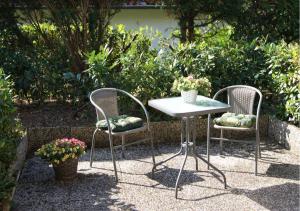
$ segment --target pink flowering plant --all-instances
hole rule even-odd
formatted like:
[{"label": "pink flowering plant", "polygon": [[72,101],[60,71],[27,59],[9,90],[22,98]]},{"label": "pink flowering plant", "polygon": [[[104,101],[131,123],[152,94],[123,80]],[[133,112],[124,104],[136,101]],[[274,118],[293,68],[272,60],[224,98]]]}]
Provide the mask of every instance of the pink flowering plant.
[{"label": "pink flowering plant", "polygon": [[210,94],[211,90],[211,84],[207,77],[198,78],[194,78],[193,75],[189,75],[188,77],[180,77],[174,81],[172,89],[173,92],[177,92],[179,93],[182,91],[187,91],[194,90],[198,91],[198,93],[202,95],[207,96]]},{"label": "pink flowering plant", "polygon": [[86,146],[85,143],[77,139],[73,138],[64,138],[62,139],[58,139],[48,144],[43,145],[40,149],[37,150],[36,155],[46,160],[54,165],[57,165],[69,159],[74,159],[85,153]]}]

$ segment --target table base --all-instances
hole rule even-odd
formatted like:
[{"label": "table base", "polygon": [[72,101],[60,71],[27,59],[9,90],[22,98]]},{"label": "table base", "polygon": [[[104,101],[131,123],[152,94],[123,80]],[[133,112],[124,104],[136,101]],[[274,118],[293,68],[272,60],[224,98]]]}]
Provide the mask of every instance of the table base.
[{"label": "table base", "polygon": [[[175,198],[177,198],[178,194],[178,189],[181,175],[185,165],[188,155],[193,156],[195,160],[196,164],[196,170],[198,171],[198,158],[204,162],[210,167],[211,167],[219,173],[223,178],[224,188],[226,189],[227,187],[226,178],[222,171],[220,170],[198,154],[196,151],[196,135],[195,118],[193,117],[183,117],[181,123],[181,147],[179,151],[174,155],[160,162],[156,163],[153,167],[152,172],[153,177],[157,166],[162,164],[180,155],[184,155],[184,159],[175,184]],[[191,139],[191,132],[192,134],[192,142]]]}]

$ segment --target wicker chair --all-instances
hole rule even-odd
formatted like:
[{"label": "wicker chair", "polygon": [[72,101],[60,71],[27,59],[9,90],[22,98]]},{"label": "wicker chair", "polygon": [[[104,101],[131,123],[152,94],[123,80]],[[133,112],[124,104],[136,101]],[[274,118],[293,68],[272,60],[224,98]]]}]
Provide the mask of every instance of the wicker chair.
[{"label": "wicker chair", "polygon": [[254,126],[250,128],[234,127],[222,126],[214,124],[213,127],[216,129],[220,130],[220,138],[214,137],[210,137],[211,117],[209,114],[208,119],[207,143],[207,152],[208,162],[210,154],[209,151],[210,144],[210,140],[220,140],[220,154],[222,154],[223,145],[223,141],[229,141],[247,143],[251,143],[248,141],[235,140],[224,138],[223,133],[224,130],[248,131],[255,131],[256,135],[256,139],[255,162],[255,175],[257,175],[258,156],[261,157],[260,145],[259,124],[259,120],[260,110],[262,99],[262,95],[260,91],[254,87],[241,85],[235,85],[224,88],[220,90],[214,95],[213,99],[215,99],[222,93],[227,92],[227,102],[231,107],[230,112],[238,114],[253,114],[254,103],[256,95],[259,96],[257,109],[256,112],[256,121]]},{"label": "wicker chair", "polygon": [[[97,121],[102,120],[106,120],[107,126],[108,129],[104,131],[108,134],[111,153],[114,170],[116,182],[118,178],[116,166],[116,162],[115,149],[122,148],[122,156],[124,157],[125,146],[150,141],[152,155],[153,165],[155,165],[155,160],[153,148],[153,139],[152,134],[150,130],[150,122],[148,113],[144,105],[136,98],[130,94],[125,91],[113,88],[104,88],[93,91],[90,96],[90,100],[96,110],[97,117]],[[121,132],[113,132],[110,123],[108,119],[113,116],[119,115],[118,100],[118,94],[128,97],[139,105],[143,109],[146,120],[143,126],[138,128]],[[125,136],[129,134],[141,132],[142,131],[146,131],[146,137],[141,140],[126,144],[125,141]],[[102,130],[99,128],[97,126],[93,134],[91,150],[90,159],[90,167],[92,167],[94,151],[95,143],[95,136],[97,132]],[[121,136],[122,144],[117,146],[113,145],[113,136]]]}]

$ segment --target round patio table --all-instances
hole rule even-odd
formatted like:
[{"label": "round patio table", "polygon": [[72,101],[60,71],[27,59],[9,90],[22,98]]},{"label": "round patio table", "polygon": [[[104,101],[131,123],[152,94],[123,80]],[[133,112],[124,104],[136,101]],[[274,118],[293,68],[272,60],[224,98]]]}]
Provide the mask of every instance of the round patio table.
[{"label": "round patio table", "polygon": [[[153,175],[157,166],[162,164],[174,158],[179,155],[184,154],[184,159],[176,181],[175,188],[175,199],[178,195],[178,187],[180,179],[181,174],[184,168],[188,155],[193,156],[196,162],[196,170],[198,171],[198,158],[204,162],[210,167],[211,167],[219,173],[220,173],[223,178],[224,183],[224,187],[226,190],[226,178],[222,171],[210,163],[209,158],[208,160],[204,159],[201,155],[196,152],[196,133],[195,120],[197,116],[205,115],[215,113],[220,113],[228,111],[230,109],[230,105],[221,102],[210,98],[198,95],[197,99],[195,104],[191,104],[185,103],[181,97],[175,97],[149,100],[148,103],[149,106],[154,108],[173,117],[180,118],[181,120],[181,147],[179,151],[174,155],[162,161],[155,164],[152,170]],[[208,140],[210,136],[210,126],[208,121],[207,136]],[[209,154],[208,150],[206,154]],[[209,148],[207,146],[207,151]],[[209,141],[206,142],[209,144]]]}]

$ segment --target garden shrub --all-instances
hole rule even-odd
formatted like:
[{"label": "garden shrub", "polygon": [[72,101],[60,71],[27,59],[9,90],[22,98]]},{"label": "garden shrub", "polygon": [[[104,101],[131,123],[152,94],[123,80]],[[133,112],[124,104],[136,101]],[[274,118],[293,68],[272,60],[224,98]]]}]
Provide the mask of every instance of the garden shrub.
[{"label": "garden shrub", "polygon": [[173,73],[160,67],[160,58],[157,58],[157,50],[152,48],[151,47],[151,39],[145,35],[143,31],[125,31],[124,26],[120,25],[117,28],[111,28],[109,34],[111,37],[108,42],[104,47],[100,47],[100,51],[96,54],[95,50],[88,55],[88,62],[89,66],[88,73],[94,84],[94,88],[109,87],[114,87],[122,89],[132,93],[146,104],[149,98],[168,96],[174,79]]},{"label": "garden shrub", "polygon": [[15,110],[12,98],[12,91],[11,87],[12,85],[8,77],[3,74],[3,70],[0,69],[0,201],[7,196],[7,193],[11,190],[12,186],[12,176],[13,172],[9,172],[9,168],[15,158],[17,145],[21,135],[21,130],[20,123],[16,119],[16,110]]},{"label": "garden shrub", "polygon": [[13,188],[15,184],[12,177],[11,178],[10,174],[7,169],[0,166],[0,202],[5,199],[8,199],[9,195],[9,193]]},{"label": "garden shrub", "polygon": [[[263,105],[264,112],[274,114],[281,119],[293,121],[296,125],[299,121],[299,44],[287,44],[283,41],[276,43],[269,43],[260,38],[249,41],[232,39],[233,27],[226,27],[221,29],[215,34],[208,34],[192,43],[184,44],[180,43],[170,44],[171,42],[161,39],[161,45],[157,48],[150,47],[155,36],[144,29],[137,31],[126,30],[124,26],[108,27],[103,43],[98,50],[86,53],[88,68],[85,72],[77,73],[73,71],[67,53],[66,48],[54,26],[45,22],[40,27],[54,45],[52,50],[32,25],[21,25],[21,30],[30,40],[32,47],[28,49],[17,45],[13,48],[5,46],[2,41],[5,37],[0,34],[0,63],[6,74],[10,74],[13,81],[16,94],[22,99],[43,102],[49,99],[60,100],[64,102],[77,102],[81,103],[86,100],[90,91],[97,88],[106,87],[114,87],[126,90],[142,100],[145,105],[149,99],[175,95],[170,91],[174,79],[182,75],[192,74],[196,77],[208,77],[212,84],[212,94],[224,87],[235,84],[241,84],[254,86],[261,90],[264,96]],[[128,101],[124,100],[121,105],[128,108]]]},{"label": "garden shrub", "polygon": [[[88,71],[96,87],[115,87],[127,90],[132,93],[140,99],[146,104],[149,99],[173,95],[170,91],[173,80],[181,75],[186,76],[191,73],[196,77],[208,77],[212,84],[213,93],[227,86],[239,84],[248,85],[256,87],[262,91],[264,96],[263,105],[264,112],[273,114],[282,119],[291,120],[295,123],[299,122],[299,66],[298,62],[299,56],[299,44],[288,45],[284,42],[277,44],[264,42],[264,39],[255,39],[250,42],[242,40],[237,41],[230,38],[232,32],[232,28],[226,28],[222,30],[216,35],[194,43],[189,43],[185,44],[179,43],[171,45],[167,42],[162,42],[159,51],[150,48],[151,40],[143,34],[134,34],[138,32],[124,31],[124,27],[120,27],[111,31],[112,38],[116,43],[111,42],[100,49],[99,53],[93,52],[88,56],[88,62],[90,66]],[[134,36],[138,36],[124,52],[121,47],[127,46]]]},{"label": "garden shrub", "polygon": [[300,49],[299,44],[288,44],[282,41],[281,43],[277,44],[272,43],[265,45],[263,49],[266,60],[268,74],[271,75],[273,83],[272,92],[273,90],[273,105],[275,108],[274,112],[279,118],[284,119],[288,119],[296,124],[300,124],[300,65],[299,61],[300,57]]},{"label": "garden shrub", "polygon": [[[44,37],[31,25],[25,24],[20,26],[20,30],[30,43],[28,46],[8,45],[3,41],[12,39],[4,33],[0,33],[0,55],[0,65],[6,74],[11,75],[11,77],[14,82],[14,89],[19,98],[28,100],[30,102],[37,102],[41,103],[47,100],[52,99],[64,101],[76,101],[83,95],[88,95],[83,91],[85,87],[76,88],[83,83],[77,77],[70,77],[72,70],[70,67],[70,61],[66,47],[58,33],[56,28],[52,25],[47,23],[43,23],[39,25],[43,33]],[[47,36],[47,40],[43,38]]]},{"label": "garden shrub", "polygon": [[262,39],[255,39],[251,42],[241,40],[237,41],[230,39],[230,28],[228,31],[222,30],[216,36],[194,43],[181,44],[180,43],[164,49],[160,51],[159,57],[163,58],[162,66],[169,71],[184,75],[192,74],[198,77],[208,77],[212,83],[213,93],[227,86],[239,84],[248,85],[256,87],[262,91],[264,96],[263,105],[263,109],[265,113],[274,114],[281,119],[290,120],[296,124],[299,123],[299,83],[300,72],[299,63],[299,44],[287,44],[283,41],[277,44],[273,43],[267,43]]}]

